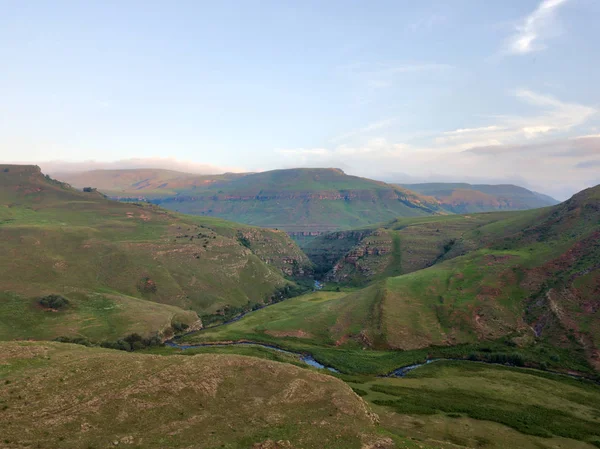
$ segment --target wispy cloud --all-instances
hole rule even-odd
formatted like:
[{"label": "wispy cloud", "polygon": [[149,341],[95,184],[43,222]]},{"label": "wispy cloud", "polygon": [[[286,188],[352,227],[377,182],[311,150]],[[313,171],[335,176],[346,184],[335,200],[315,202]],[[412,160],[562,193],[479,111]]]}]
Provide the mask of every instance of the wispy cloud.
[{"label": "wispy cloud", "polygon": [[426,31],[430,31],[436,27],[443,24],[447,22],[447,17],[438,14],[434,14],[427,17],[423,18],[411,23],[406,26],[406,30],[411,32]]},{"label": "wispy cloud", "polygon": [[555,18],[558,8],[570,0],[543,0],[533,12],[516,25],[516,32],[508,39],[506,51],[510,54],[521,55],[545,49],[546,47],[542,41],[547,38],[559,33],[555,22]]},{"label": "wispy cloud", "polygon": [[398,78],[403,74],[447,71],[454,68],[452,65],[443,63],[377,63],[373,64],[363,63],[359,63],[351,64],[340,67],[342,72],[364,83],[371,89],[378,89],[387,88],[393,86]]},{"label": "wispy cloud", "polygon": [[[373,136],[364,143],[362,138],[351,139],[330,148],[280,150],[286,165],[325,166],[338,166],[341,160],[345,163],[346,169],[358,174],[380,178],[387,174],[403,172],[425,179],[438,180],[477,177],[514,182],[514,178],[527,179],[533,186],[562,198],[578,189],[591,185],[597,177],[597,158],[600,153],[600,136],[596,137],[589,133],[580,137],[572,136],[576,129],[587,123],[597,111],[594,107],[562,101],[556,98],[524,89],[512,91],[513,97],[531,106],[530,114],[490,117],[491,123],[476,127],[465,127],[422,136],[411,142],[395,142]],[[383,121],[366,126],[362,129],[383,127],[387,124]],[[446,177],[438,175],[446,172]]]},{"label": "wispy cloud", "polygon": [[348,132],[335,137],[331,139],[331,143],[337,143],[359,135],[370,133],[377,130],[385,129],[398,122],[399,117],[392,117],[371,123],[365,126]]},{"label": "wispy cloud", "polygon": [[581,169],[587,169],[591,168],[600,167],[600,160],[590,160],[592,161],[587,161],[581,162],[576,164],[575,167]]}]

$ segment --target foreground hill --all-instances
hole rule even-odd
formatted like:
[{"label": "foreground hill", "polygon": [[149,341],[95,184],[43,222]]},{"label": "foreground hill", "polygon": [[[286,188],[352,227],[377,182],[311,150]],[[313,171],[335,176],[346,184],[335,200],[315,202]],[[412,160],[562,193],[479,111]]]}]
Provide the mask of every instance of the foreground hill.
[{"label": "foreground hill", "polygon": [[[236,224],[213,218],[191,217],[172,213],[149,204],[142,205],[112,201],[95,191],[82,192],[44,176],[36,166],[0,166],[0,250],[4,256],[0,260],[0,298],[3,312],[0,317],[0,338],[49,338],[78,335],[94,339],[115,338],[131,332],[146,334],[167,329],[174,321],[190,324],[198,320],[197,315],[231,314],[281,297],[295,285],[284,276],[300,275],[310,266],[306,257],[284,232]],[[70,305],[57,313],[40,306],[37,298],[55,293],[68,299]]]},{"label": "foreground hill", "polygon": [[473,185],[465,183],[423,183],[419,184],[405,184],[404,187],[420,194],[432,197],[439,201],[444,208],[455,213],[467,213],[484,212],[500,210],[524,210],[555,205],[559,202],[548,196],[513,185],[489,185],[483,184]]},{"label": "foreground hill", "polygon": [[[381,278],[365,288],[347,293],[338,293],[302,303],[299,318],[285,310],[294,303],[278,305],[253,317],[254,322],[264,316],[266,321],[249,329],[238,328],[242,323],[219,329],[212,338],[211,331],[199,334],[197,338],[231,339],[236,334],[248,339],[252,333],[269,341],[298,342],[325,347],[415,350],[435,346],[450,346],[502,341],[514,348],[524,348],[540,360],[552,353],[557,358],[543,363],[558,363],[563,356],[580,370],[588,363],[600,371],[600,186],[579,193],[567,201],[551,208],[500,215],[498,220],[475,216],[477,227],[461,227],[467,218],[456,217],[455,227],[459,232],[452,245],[448,246],[439,260],[433,257],[433,266],[399,275],[381,273]],[[415,239],[415,251],[426,259],[427,251],[416,250],[422,245]],[[402,251],[397,252],[401,264],[398,271],[402,271]],[[386,270],[397,269],[392,262]],[[222,334],[229,328],[233,334]],[[417,227],[418,235],[426,235]],[[434,238],[432,245],[440,245]],[[560,356],[555,351],[566,351]]]},{"label": "foreground hill", "polygon": [[287,364],[239,356],[210,355],[161,357],[55,343],[6,343],[0,343],[0,380],[4,388],[0,389],[0,423],[1,447],[79,448],[133,447],[138,448],[190,448],[319,449],[323,447],[345,449],[375,448],[390,449],[394,447],[376,433],[376,417],[350,388],[340,380]]},{"label": "foreground hill", "polygon": [[339,169],[289,169],[242,175],[202,176],[191,177],[181,173],[176,181],[170,182],[174,174],[158,171],[124,170],[122,174],[114,171],[97,171],[75,176],[63,176],[62,179],[79,187],[93,185],[108,194],[123,199],[144,197],[169,209],[196,215],[209,215],[259,226],[282,229],[293,234],[317,234],[332,230],[361,226],[392,219],[399,216],[411,217],[445,213],[436,200],[419,195],[404,188],[364,178],[347,175]]}]

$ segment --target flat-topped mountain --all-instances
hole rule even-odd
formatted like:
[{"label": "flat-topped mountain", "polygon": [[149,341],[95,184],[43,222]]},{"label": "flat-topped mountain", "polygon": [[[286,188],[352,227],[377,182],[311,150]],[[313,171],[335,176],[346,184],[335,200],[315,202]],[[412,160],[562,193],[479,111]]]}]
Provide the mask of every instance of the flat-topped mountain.
[{"label": "flat-topped mountain", "polygon": [[259,226],[282,229],[294,236],[302,237],[319,235],[327,232],[371,225],[392,220],[398,217],[413,217],[484,211],[528,209],[556,204],[552,199],[520,187],[507,185],[492,186],[461,184],[414,184],[402,186],[350,175],[337,168],[296,168],[253,173],[228,173],[220,175],[200,175],[156,169],[114,170],[98,170],[77,174],[61,174],[58,178],[77,187],[94,187],[113,198],[123,200],[147,200],[172,210],[196,215],[213,216]]},{"label": "flat-topped mountain", "polygon": [[559,203],[554,198],[517,186],[508,184],[498,185],[455,183],[422,183],[418,184],[403,184],[404,187],[421,194],[435,198],[445,209],[457,213],[463,213],[484,212],[500,210],[523,210],[551,206]]}]

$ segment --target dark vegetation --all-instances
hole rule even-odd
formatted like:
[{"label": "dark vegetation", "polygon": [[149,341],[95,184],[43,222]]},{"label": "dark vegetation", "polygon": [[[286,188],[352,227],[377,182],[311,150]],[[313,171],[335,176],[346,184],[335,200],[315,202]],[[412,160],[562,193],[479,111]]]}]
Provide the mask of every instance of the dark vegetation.
[{"label": "dark vegetation", "polygon": [[148,337],[143,337],[135,332],[125,337],[114,341],[93,342],[83,337],[59,337],[54,340],[59,342],[76,344],[91,347],[100,347],[131,352],[156,347],[163,346],[164,344],[158,333]]},{"label": "dark vegetation", "polygon": [[56,310],[61,310],[67,308],[69,305],[69,301],[64,297],[60,295],[55,294],[51,294],[40,298],[38,302],[43,307]]},{"label": "dark vegetation", "polygon": [[[387,400],[375,399],[374,404],[392,407],[399,414],[434,414],[442,412],[451,416],[464,415],[474,419],[492,421],[506,425],[526,434],[547,437],[554,435],[577,440],[587,440],[600,436],[600,427],[598,423],[575,417],[564,412],[536,405],[523,405],[510,401],[495,398],[491,400],[482,400],[481,394],[472,394],[462,389],[448,389],[444,390],[424,388],[413,388],[400,386],[382,385],[376,384],[370,387],[372,391],[383,393],[390,396],[399,397],[395,400]],[[572,399],[579,400],[585,406],[586,397]]]},{"label": "dark vegetation", "polygon": [[244,305],[236,307],[232,306],[226,306],[220,309],[214,314],[201,315],[201,319],[205,327],[209,327],[218,326],[223,324],[241,319],[245,314],[282,301],[289,298],[299,296],[309,291],[311,287],[308,280],[297,279],[296,284],[287,284],[281,287],[277,287],[273,293],[261,303],[253,303],[249,301]]}]

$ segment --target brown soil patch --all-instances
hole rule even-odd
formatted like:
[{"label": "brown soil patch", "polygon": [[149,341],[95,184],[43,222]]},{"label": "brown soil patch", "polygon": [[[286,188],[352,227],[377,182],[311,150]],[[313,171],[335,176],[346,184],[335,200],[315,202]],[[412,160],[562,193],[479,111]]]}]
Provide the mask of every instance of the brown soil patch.
[{"label": "brown soil patch", "polygon": [[302,330],[280,331],[267,330],[265,333],[272,336],[277,337],[286,337],[307,338],[312,338],[312,334],[309,333]]}]

